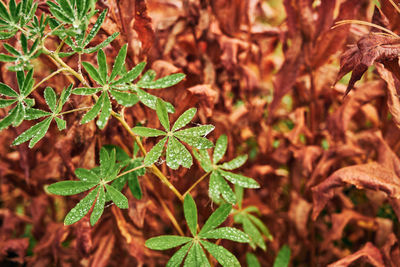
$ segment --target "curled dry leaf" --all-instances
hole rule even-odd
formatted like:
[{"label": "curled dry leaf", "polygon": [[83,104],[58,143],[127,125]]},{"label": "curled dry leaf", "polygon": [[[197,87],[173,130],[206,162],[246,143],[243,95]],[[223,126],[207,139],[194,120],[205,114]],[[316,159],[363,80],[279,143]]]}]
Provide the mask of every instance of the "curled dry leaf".
[{"label": "curled dry leaf", "polygon": [[344,267],[348,266],[353,263],[359,259],[363,259],[363,260],[368,262],[374,266],[377,267],[383,267],[385,266],[381,253],[378,248],[371,244],[373,243],[368,242],[363,248],[356,252],[343,258],[340,260],[328,265],[328,267]]},{"label": "curled dry leaf", "polygon": [[376,162],[372,162],[372,163],[356,165],[342,168],[332,174],[324,181],[318,185],[312,188],[314,208],[313,209],[312,218],[314,221],[327,203],[334,195],[334,189],[348,184],[354,185],[360,189],[366,189],[379,190],[385,192],[390,197],[400,199],[400,181],[396,174],[391,170],[384,167]]}]

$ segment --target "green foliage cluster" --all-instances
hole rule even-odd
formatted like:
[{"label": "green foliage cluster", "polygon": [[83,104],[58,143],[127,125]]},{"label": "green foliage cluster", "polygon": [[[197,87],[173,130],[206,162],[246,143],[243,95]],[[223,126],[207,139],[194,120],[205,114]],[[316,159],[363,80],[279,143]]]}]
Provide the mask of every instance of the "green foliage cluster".
[{"label": "green foliage cluster", "polygon": [[[66,104],[72,94],[91,98],[94,103],[87,110],[80,123],[85,124],[97,118],[96,123],[99,129],[104,129],[112,116],[124,122],[123,114],[113,110],[112,100],[122,107],[128,108],[140,103],[155,110],[163,130],[138,126],[128,129],[131,134],[147,138],[161,137],[157,144],[148,152],[142,150],[139,158],[140,138],[135,139],[136,143],[132,158],[120,147],[110,145],[101,147],[99,165],[91,169],[77,168],[75,174],[79,181],[67,180],[48,185],[47,191],[52,194],[66,196],[88,192],[66,216],[64,221],[65,225],[70,225],[82,219],[91,209],[90,222],[92,226],[97,223],[103,214],[106,203],[111,202],[121,209],[128,209],[128,201],[122,191],[127,183],[133,196],[140,200],[142,196],[139,177],[144,175],[149,168],[157,168],[154,164],[165,154],[167,166],[174,170],[181,166],[191,168],[193,160],[191,153],[183,143],[187,145],[206,173],[210,175],[209,186],[209,195],[212,201],[219,205],[215,212],[207,219],[202,228],[198,229],[197,207],[190,193],[186,194],[183,203],[184,213],[191,237],[179,236],[162,236],[150,238],[145,244],[149,249],[164,250],[183,245],[169,260],[168,266],[178,266],[184,261],[184,266],[211,266],[205,250],[224,266],[240,266],[239,262],[234,255],[223,247],[206,240],[213,239],[225,239],[242,243],[249,243],[253,249],[259,248],[266,249],[264,238],[273,239],[268,229],[256,215],[260,211],[254,206],[242,208],[243,188],[258,188],[259,184],[254,179],[232,172],[243,165],[248,158],[245,154],[228,162],[220,163],[227,149],[228,141],[225,135],[220,136],[215,144],[205,137],[214,129],[214,125],[204,125],[193,127],[186,127],[196,114],[196,108],[191,108],[182,113],[172,125],[169,120],[169,113],[175,112],[173,105],[145,91],[170,87],[180,82],[185,78],[184,74],[179,73],[156,79],[156,73],[151,69],[142,74],[146,65],[143,61],[131,69],[127,69],[126,59],[128,46],[122,45],[111,69],[107,63],[107,56],[103,49],[117,37],[118,33],[113,34],[96,46],[91,45],[107,15],[107,9],[100,13],[95,7],[95,0],[66,0],[46,1],[51,15],[41,14],[40,18],[36,15],[37,3],[30,0],[22,0],[17,4],[15,0],[10,0],[7,7],[0,0],[0,39],[7,39],[16,36],[20,43],[21,51],[5,42],[3,45],[8,54],[0,54],[0,61],[7,62],[9,71],[15,72],[18,90],[0,82],[0,108],[8,108],[8,113],[0,122],[0,131],[10,126],[17,127],[24,121],[37,121],[32,126],[22,133],[14,140],[13,145],[18,145],[28,141],[30,148],[34,147],[45,135],[54,120],[60,131],[67,129],[66,115],[75,112],[81,112],[83,109],[68,110]],[[50,78],[62,72],[74,76],[80,86],[71,85],[62,89],[47,87],[42,92],[48,108],[44,110],[37,107],[31,94]],[[31,61],[42,55],[49,57],[58,64],[59,69],[37,84],[34,79],[34,68]],[[97,52],[97,67],[88,62],[78,62],[94,83],[87,82],[80,70],[74,70],[61,59],[76,54],[81,55]],[[244,232],[232,227],[219,227],[232,212],[235,223],[242,225]],[[46,47],[46,39],[50,36],[57,36],[61,42],[54,52]],[[258,261],[253,254],[247,254],[247,260],[250,266],[257,266]],[[91,17],[98,15],[93,27],[89,28]],[[226,181],[228,181],[236,186],[235,193]],[[211,158],[207,150],[213,147],[215,147]],[[286,249],[280,258],[288,254]]]}]

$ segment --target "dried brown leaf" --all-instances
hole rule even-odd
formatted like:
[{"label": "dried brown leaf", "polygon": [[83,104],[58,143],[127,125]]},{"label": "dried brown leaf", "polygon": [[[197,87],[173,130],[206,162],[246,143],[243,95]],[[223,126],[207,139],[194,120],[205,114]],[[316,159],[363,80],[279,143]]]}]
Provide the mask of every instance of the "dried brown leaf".
[{"label": "dried brown leaf", "polygon": [[344,267],[348,266],[358,260],[361,259],[371,264],[376,267],[384,267],[385,265],[383,261],[381,253],[378,248],[375,247],[372,243],[368,242],[363,248],[356,252],[343,258],[340,260],[328,265],[328,267]]}]

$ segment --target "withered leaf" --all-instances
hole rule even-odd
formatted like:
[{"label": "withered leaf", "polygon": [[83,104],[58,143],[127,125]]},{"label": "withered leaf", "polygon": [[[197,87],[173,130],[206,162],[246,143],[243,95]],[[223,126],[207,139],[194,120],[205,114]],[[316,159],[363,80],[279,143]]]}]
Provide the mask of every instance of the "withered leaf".
[{"label": "withered leaf", "polygon": [[313,206],[312,218],[314,221],[327,203],[334,195],[334,189],[348,184],[354,185],[360,189],[366,189],[379,190],[385,192],[389,197],[396,198],[400,198],[400,181],[396,174],[391,170],[384,167],[380,164],[373,161],[372,163],[356,165],[342,168],[338,170],[331,175],[324,181],[318,185],[312,188],[314,208]]},{"label": "withered leaf", "polygon": [[385,267],[382,257],[381,253],[378,248],[375,247],[372,243],[368,242],[363,248],[356,252],[343,258],[340,260],[328,265],[328,267],[344,267],[348,266],[356,261],[361,258],[376,267]]}]

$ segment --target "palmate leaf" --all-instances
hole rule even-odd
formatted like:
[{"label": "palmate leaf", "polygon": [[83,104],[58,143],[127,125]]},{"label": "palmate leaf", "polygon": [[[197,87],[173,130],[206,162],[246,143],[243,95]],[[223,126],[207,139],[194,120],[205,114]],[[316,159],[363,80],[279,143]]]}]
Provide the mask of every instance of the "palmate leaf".
[{"label": "palmate leaf", "polygon": [[208,219],[204,225],[199,233],[199,236],[203,235],[202,234],[214,229],[224,222],[232,209],[232,206],[229,204],[222,204]]},{"label": "palmate leaf", "polygon": [[188,242],[192,241],[193,239],[189,237],[170,235],[164,235],[156,237],[155,237],[148,239],[145,243],[146,247],[147,247],[154,250],[165,250],[179,246]]},{"label": "palmate leaf", "polygon": [[53,118],[49,117],[44,120],[36,124],[24,132],[20,135],[13,141],[12,145],[18,145],[25,142],[29,140],[31,140],[29,144],[29,148],[32,148],[39,140],[43,138],[49,128],[52,119]]},{"label": "palmate leaf", "polygon": [[77,194],[86,191],[95,186],[99,183],[98,182],[88,181],[62,181],[53,184],[47,187],[47,191],[53,194],[65,196]]},{"label": "palmate leaf", "polygon": [[223,247],[214,244],[203,240],[199,241],[205,248],[222,266],[231,267],[240,267],[240,263],[239,262],[234,255]]},{"label": "palmate leaf", "polygon": [[287,245],[283,245],[285,246],[282,246],[276,258],[275,259],[273,267],[285,267],[289,266],[290,257],[291,253],[290,249]]},{"label": "palmate leaf", "polygon": [[147,154],[144,160],[144,164],[147,166],[149,166],[156,162],[161,155],[165,144],[167,140],[167,137],[165,137],[159,141]]},{"label": "palmate leaf", "polygon": [[216,164],[222,159],[225,154],[226,153],[228,140],[226,135],[221,135],[217,140],[215,146],[213,154],[213,158],[212,161]]},{"label": "palmate leaf", "polygon": [[128,199],[120,192],[113,187],[106,184],[105,187],[107,191],[106,193],[116,205],[118,207],[121,209],[126,209],[129,207],[128,203]]},{"label": "palmate leaf", "polygon": [[191,232],[193,236],[195,236],[197,232],[197,208],[195,203],[191,195],[189,194],[187,194],[184,200],[184,213],[185,219]]},{"label": "palmate leaf", "polygon": [[93,203],[95,200],[98,190],[94,189],[73,208],[71,210],[66,216],[64,220],[64,224],[66,225],[70,225],[82,219],[89,211],[93,205]]},{"label": "palmate leaf", "polygon": [[167,164],[170,168],[175,170],[176,169],[181,165],[186,168],[190,168],[190,167],[193,163],[192,157],[191,157],[190,153],[183,144],[179,142],[176,138],[172,136],[173,137],[169,137],[167,145],[166,156],[166,160]]},{"label": "palmate leaf", "polygon": [[202,267],[211,266],[201,246],[197,243],[193,243],[193,244],[189,251],[184,263],[184,266],[188,266]]},{"label": "palmate leaf", "polygon": [[90,224],[93,226],[99,219],[103,213],[106,197],[104,190],[105,189],[101,186],[99,186],[99,191],[98,195],[97,200],[94,207],[90,217]]},{"label": "palmate leaf", "polygon": [[248,267],[261,267],[261,266],[256,256],[252,253],[246,253],[246,260]]},{"label": "palmate leaf", "polygon": [[192,246],[192,242],[188,242],[188,243],[181,247],[169,260],[166,265],[166,267],[171,267],[180,266],[184,258],[188,252],[191,246]]},{"label": "palmate leaf", "polygon": [[[140,80],[137,84],[138,87],[148,89],[158,89],[170,87],[182,81],[185,77],[185,75],[181,73],[176,73],[178,74],[174,74],[166,76],[157,80],[153,81],[150,79]],[[154,76],[152,77],[149,75],[152,79]]]},{"label": "palmate leaf", "polygon": [[225,239],[233,241],[242,243],[246,243],[250,242],[250,240],[247,234],[243,233],[243,232],[232,227],[223,227],[212,230],[211,230],[200,235],[198,235],[202,238],[211,239]]}]

